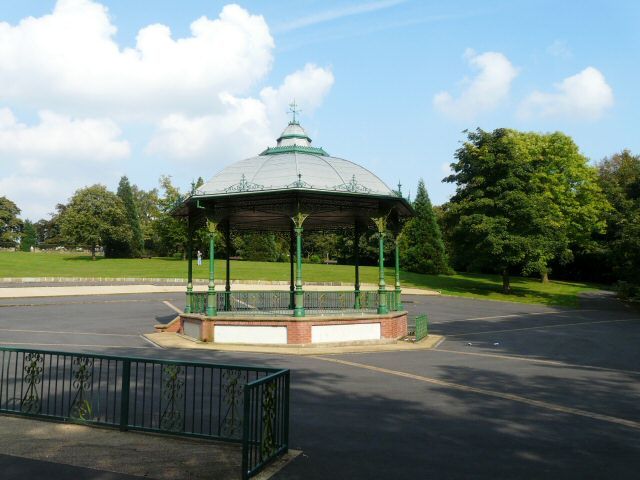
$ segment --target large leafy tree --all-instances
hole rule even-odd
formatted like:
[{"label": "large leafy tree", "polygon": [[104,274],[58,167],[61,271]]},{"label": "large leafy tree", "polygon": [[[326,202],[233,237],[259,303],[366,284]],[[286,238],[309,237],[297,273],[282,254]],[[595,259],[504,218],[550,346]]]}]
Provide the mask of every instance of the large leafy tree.
[{"label": "large leafy tree", "polygon": [[607,217],[607,234],[604,241],[606,256],[611,263],[610,267],[616,278],[629,282],[640,284],[640,155],[633,155],[629,150],[625,150],[601,161],[598,167],[599,182],[613,208]]},{"label": "large leafy tree", "polygon": [[0,246],[15,246],[19,239],[23,223],[18,217],[20,210],[17,205],[6,197],[2,196],[0,199]]},{"label": "large leafy tree", "polygon": [[122,200],[126,213],[128,226],[131,232],[131,238],[129,242],[125,243],[119,243],[113,244],[113,252],[114,256],[136,257],[141,257],[144,246],[143,233],[142,235],[141,224],[137,207],[133,194],[131,186],[127,177],[123,176],[120,180],[117,192],[117,196]]},{"label": "large leafy tree", "polygon": [[128,227],[126,211],[120,198],[101,185],[94,185],[76,191],[64,212],[61,219],[61,232],[66,241],[78,245],[85,245],[91,248],[92,259],[95,260],[96,246],[103,246],[112,242],[129,242],[131,238],[131,233]]},{"label": "large leafy tree", "polygon": [[402,265],[406,270],[418,273],[439,274],[451,273],[441,232],[423,180],[419,179],[417,194],[413,206],[417,215],[406,223],[400,237],[400,249]]},{"label": "large leafy tree", "polygon": [[571,138],[561,133],[546,134],[526,133],[500,128],[490,133],[480,129],[467,133],[467,141],[455,153],[456,162],[452,164],[454,173],[444,180],[458,185],[456,193],[445,207],[444,220],[455,252],[456,262],[470,269],[498,270],[503,276],[503,291],[510,292],[509,274],[517,271],[524,274],[538,273],[546,282],[550,260],[559,259],[564,262],[571,260],[571,245],[588,243],[594,232],[605,231],[604,213],[610,208],[597,183],[595,168],[590,167]]},{"label": "large leafy tree", "polygon": [[173,185],[169,176],[162,176],[160,179],[160,185],[162,194],[158,199],[158,216],[153,224],[153,228],[158,239],[157,251],[162,255],[169,255],[179,251],[183,253],[183,259],[186,255],[187,241],[187,222],[182,218],[177,218],[170,215],[174,208],[178,205],[182,198],[179,189]]}]

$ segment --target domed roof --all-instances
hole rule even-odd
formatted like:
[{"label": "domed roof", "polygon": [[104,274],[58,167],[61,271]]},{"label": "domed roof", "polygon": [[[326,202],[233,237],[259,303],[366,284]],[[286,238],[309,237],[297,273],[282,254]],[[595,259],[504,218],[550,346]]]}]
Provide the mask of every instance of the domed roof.
[{"label": "domed roof", "polygon": [[367,169],[348,160],[330,156],[321,148],[311,147],[311,141],[305,131],[297,122],[292,121],[285,129],[277,141],[277,146],[267,149],[259,155],[231,164],[215,175],[197,190],[196,195],[219,195],[248,192],[296,189],[344,192],[354,194],[397,196],[384,182]]}]

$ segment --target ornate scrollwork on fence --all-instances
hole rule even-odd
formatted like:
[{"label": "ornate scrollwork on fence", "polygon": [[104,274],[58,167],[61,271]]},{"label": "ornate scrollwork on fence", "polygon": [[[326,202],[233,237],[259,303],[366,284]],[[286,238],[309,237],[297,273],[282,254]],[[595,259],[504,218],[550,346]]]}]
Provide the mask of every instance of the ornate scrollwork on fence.
[{"label": "ornate scrollwork on fence", "polygon": [[41,400],[38,394],[37,385],[41,384],[44,367],[44,355],[37,353],[29,353],[25,355],[23,370],[23,382],[27,382],[27,389],[21,401],[21,412],[25,413],[36,414],[40,412],[41,406]]},{"label": "ornate scrollwork on fence", "polygon": [[261,454],[263,458],[267,458],[274,454],[276,450],[275,428],[276,410],[275,394],[276,392],[276,383],[272,381],[272,382],[265,384],[262,394],[262,406],[263,410],[262,429]]},{"label": "ornate scrollwork on fence", "polygon": [[221,372],[222,378],[222,384],[221,401],[224,406],[223,413],[221,435],[226,437],[233,438],[241,433],[242,425],[242,414],[243,386],[246,381],[242,377],[245,372],[240,370],[226,369]]},{"label": "ornate scrollwork on fence", "polygon": [[73,380],[72,385],[76,392],[70,406],[70,410],[69,417],[73,419],[82,420],[91,420],[93,416],[93,411],[90,399],[86,396],[91,387],[92,381],[92,374],[93,360],[92,358],[80,356],[74,358],[72,362],[73,374]]},{"label": "ornate scrollwork on fence", "polygon": [[177,365],[164,365],[162,372],[163,379],[161,387],[161,394],[164,405],[160,419],[160,428],[169,431],[182,431],[184,427],[184,420],[183,401],[185,393],[185,368]]}]

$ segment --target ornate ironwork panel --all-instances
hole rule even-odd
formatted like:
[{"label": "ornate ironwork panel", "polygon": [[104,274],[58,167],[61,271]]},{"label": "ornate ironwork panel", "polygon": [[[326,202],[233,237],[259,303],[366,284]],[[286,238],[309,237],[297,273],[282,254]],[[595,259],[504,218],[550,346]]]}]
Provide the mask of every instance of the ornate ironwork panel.
[{"label": "ornate ironwork panel", "polygon": [[88,395],[91,389],[92,377],[93,358],[81,356],[74,358],[72,362],[73,374],[73,381],[72,386],[76,392],[70,406],[69,417],[78,420],[91,420],[93,416],[93,410],[90,397]]},{"label": "ornate ironwork panel", "polygon": [[170,431],[178,432],[184,430],[184,414],[185,380],[185,368],[178,365],[163,365],[162,370],[161,398],[162,412],[160,418],[160,429]]},{"label": "ornate ironwork panel", "polygon": [[274,454],[276,449],[275,429],[276,417],[276,381],[272,381],[264,385],[262,392],[262,409],[263,407],[262,429],[261,454],[263,458],[267,458]]},{"label": "ornate ironwork panel", "polygon": [[246,382],[246,372],[239,370],[232,369],[222,370],[222,384],[221,401],[223,408],[221,427],[221,435],[225,437],[232,438],[239,436],[242,430],[242,417],[243,389]]},{"label": "ornate ironwork panel", "polygon": [[39,396],[37,386],[41,383],[44,369],[44,355],[37,353],[27,353],[24,358],[23,373],[23,382],[27,382],[27,389],[21,400],[20,408],[22,413],[38,414],[41,409],[41,400]]}]

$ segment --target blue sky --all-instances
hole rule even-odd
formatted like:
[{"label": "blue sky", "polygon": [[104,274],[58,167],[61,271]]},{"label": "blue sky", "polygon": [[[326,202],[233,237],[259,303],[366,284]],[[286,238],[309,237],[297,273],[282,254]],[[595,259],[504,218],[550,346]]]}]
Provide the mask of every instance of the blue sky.
[{"label": "blue sky", "polygon": [[419,177],[424,178],[434,205],[445,202],[455,187],[441,182],[466,129],[506,127],[546,132],[560,130],[572,136],[585,155],[595,162],[624,148],[640,153],[638,79],[640,59],[640,2],[568,2],[544,1],[431,2],[414,0],[242,2],[234,6],[218,1],[24,0],[0,3],[0,191],[16,202],[27,218],[38,220],[80,187],[100,182],[114,189],[121,174],[145,189],[155,187],[161,174],[169,174],[184,191],[197,175],[207,179],[227,164],[255,154],[272,143],[286,124],[286,105],[294,95],[302,109],[301,122],[318,147],[368,167],[392,187],[400,181],[405,192],[414,191]]}]

